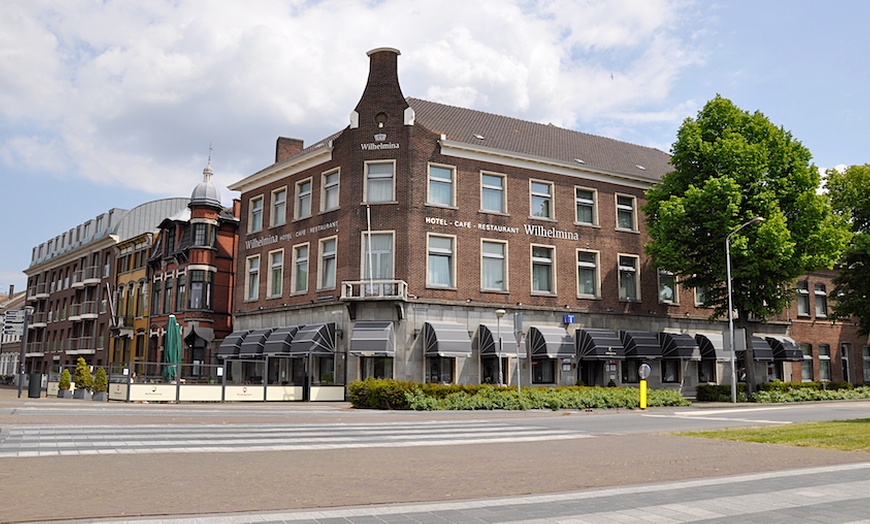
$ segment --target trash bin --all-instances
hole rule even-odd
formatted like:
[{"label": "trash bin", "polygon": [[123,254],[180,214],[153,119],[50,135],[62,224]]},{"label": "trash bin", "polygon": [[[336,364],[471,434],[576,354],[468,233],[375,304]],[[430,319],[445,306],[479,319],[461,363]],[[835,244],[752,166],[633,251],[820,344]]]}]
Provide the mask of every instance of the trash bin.
[{"label": "trash bin", "polygon": [[31,373],[29,375],[28,398],[40,398],[41,394],[42,373]]}]

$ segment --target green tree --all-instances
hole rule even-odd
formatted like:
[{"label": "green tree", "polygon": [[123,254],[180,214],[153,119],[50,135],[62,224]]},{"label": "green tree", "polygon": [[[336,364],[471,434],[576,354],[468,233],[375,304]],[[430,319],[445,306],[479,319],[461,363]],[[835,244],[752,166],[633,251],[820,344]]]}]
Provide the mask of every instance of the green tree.
[{"label": "green tree", "polygon": [[[763,217],[765,222],[745,228],[731,237],[732,285],[733,304],[737,314],[735,324],[750,336],[749,317],[764,320],[782,311],[793,299],[793,282],[806,272],[832,266],[849,236],[845,220],[833,213],[827,195],[818,193],[820,178],[817,168],[811,164],[811,153],[787,131],[774,125],[760,112],[751,113],[741,110],[729,100],[718,95],[701,109],[696,119],[686,119],[679,130],[672,151],[673,171],[665,175],[660,183],[647,191],[647,203],[644,208],[650,241],[645,247],[656,266],[673,272],[685,286],[704,288],[706,305],[714,308],[713,319],[727,315],[727,295],[725,241],[727,235],[754,217]],[[751,364],[751,345],[747,343],[747,383],[751,389],[755,379]]]},{"label": "green tree", "polygon": [[74,377],[77,391],[79,389],[92,389],[93,385],[93,376],[91,375],[89,367],[83,357],[78,357],[75,370]]},{"label": "green tree", "polygon": [[870,334],[870,164],[849,166],[845,171],[827,170],[827,186],[835,212],[849,220],[854,236],[836,266],[839,272],[835,280],[833,312],[837,317],[846,317],[855,316],[859,320],[860,334],[865,335]]}]

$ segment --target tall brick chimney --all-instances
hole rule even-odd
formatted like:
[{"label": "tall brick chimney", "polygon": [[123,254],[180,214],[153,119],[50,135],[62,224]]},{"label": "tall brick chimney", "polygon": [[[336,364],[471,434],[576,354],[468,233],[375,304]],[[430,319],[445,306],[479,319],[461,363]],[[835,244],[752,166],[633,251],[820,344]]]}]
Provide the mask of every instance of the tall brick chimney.
[{"label": "tall brick chimney", "polygon": [[[401,90],[398,79],[397,60],[400,53],[397,49],[384,47],[371,50],[367,53],[370,58],[370,69],[367,83],[361,98],[354,111],[351,128],[374,122],[378,115],[387,115],[394,125],[403,123],[403,111],[409,107]],[[354,118],[359,120],[353,123]]]},{"label": "tall brick chimney", "polygon": [[300,139],[289,138],[285,137],[278,137],[276,144],[275,163],[279,163],[293,155],[301,151],[304,147],[304,141]]}]

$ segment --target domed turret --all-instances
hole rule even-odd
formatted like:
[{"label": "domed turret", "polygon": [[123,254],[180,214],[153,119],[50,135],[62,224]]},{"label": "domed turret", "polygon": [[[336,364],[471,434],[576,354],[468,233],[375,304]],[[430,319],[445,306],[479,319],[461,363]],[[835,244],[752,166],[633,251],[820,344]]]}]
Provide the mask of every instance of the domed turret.
[{"label": "domed turret", "polygon": [[203,171],[203,181],[198,184],[194,189],[191,196],[190,206],[205,205],[219,208],[222,207],[219,191],[211,181],[213,171],[209,162]]}]

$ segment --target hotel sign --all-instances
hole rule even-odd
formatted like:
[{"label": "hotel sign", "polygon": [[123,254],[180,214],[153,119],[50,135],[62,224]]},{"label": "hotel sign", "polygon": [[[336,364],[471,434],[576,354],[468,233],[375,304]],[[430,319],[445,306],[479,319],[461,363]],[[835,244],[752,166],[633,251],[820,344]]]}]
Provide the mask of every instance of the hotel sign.
[{"label": "hotel sign", "polygon": [[471,221],[449,220],[438,217],[425,217],[425,223],[431,225],[437,225],[447,227],[466,228],[471,229],[472,227],[482,231],[488,231],[513,234],[519,234],[522,230],[526,235],[539,238],[560,239],[579,241],[579,233],[553,227],[545,227],[540,225],[524,224],[522,228],[516,227],[478,223],[474,226]]}]

